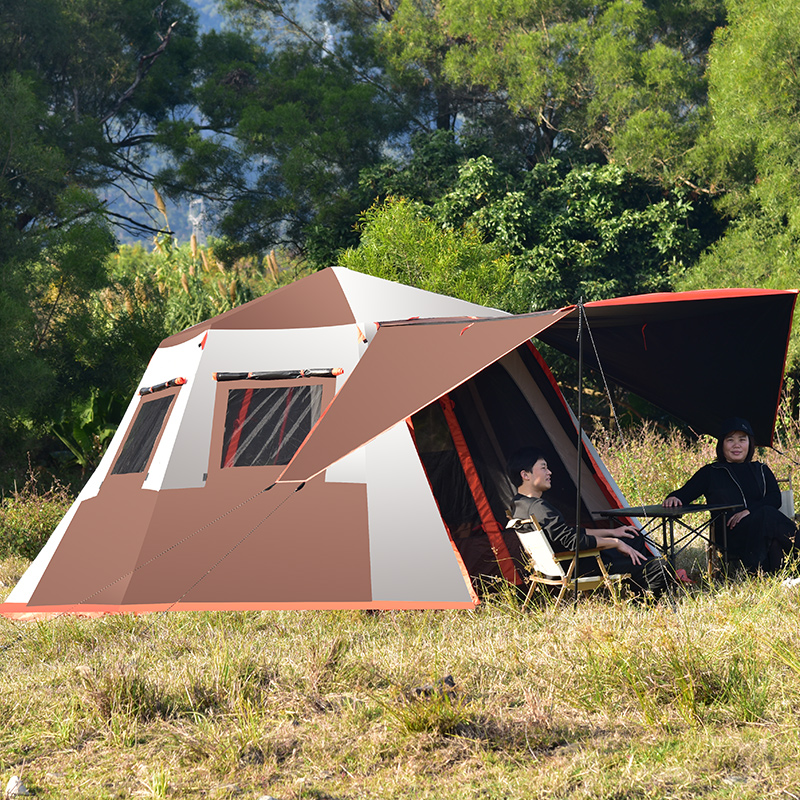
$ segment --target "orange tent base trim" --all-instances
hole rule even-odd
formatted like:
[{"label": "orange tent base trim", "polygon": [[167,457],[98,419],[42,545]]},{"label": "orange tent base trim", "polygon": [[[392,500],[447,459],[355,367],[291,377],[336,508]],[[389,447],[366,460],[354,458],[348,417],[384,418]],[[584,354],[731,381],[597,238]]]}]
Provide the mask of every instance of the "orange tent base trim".
[{"label": "orange tent base trim", "polygon": [[112,614],[133,614],[137,615],[170,611],[257,611],[280,610],[433,610],[465,609],[474,610],[481,602],[477,600],[470,602],[445,602],[441,601],[417,602],[384,601],[368,602],[317,602],[233,603],[168,603],[133,605],[75,605],[30,607],[23,603],[8,603],[0,605],[0,616],[18,621],[50,619],[62,616],[74,616],[92,618]]}]

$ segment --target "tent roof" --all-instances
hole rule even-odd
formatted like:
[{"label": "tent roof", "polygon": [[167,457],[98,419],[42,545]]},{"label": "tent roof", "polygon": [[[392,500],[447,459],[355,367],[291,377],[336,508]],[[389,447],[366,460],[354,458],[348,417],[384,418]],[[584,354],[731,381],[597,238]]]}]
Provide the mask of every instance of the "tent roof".
[{"label": "tent roof", "polygon": [[[606,376],[687,423],[699,433],[717,434],[722,420],[734,416],[745,417],[752,423],[758,444],[770,445],[780,399],[787,346],[797,291],[726,289],[667,294],[659,293],[586,303],[584,307],[591,336],[584,338],[584,363],[597,370],[601,366]],[[577,309],[536,335],[541,341],[577,358]]]},{"label": "tent roof", "polygon": [[406,319],[410,317],[476,316],[485,317],[509,316],[506,312],[367,275],[339,267],[330,267],[317,272],[189,328],[164,340],[161,347],[177,345],[207,330],[288,329],[318,328],[391,319]]}]

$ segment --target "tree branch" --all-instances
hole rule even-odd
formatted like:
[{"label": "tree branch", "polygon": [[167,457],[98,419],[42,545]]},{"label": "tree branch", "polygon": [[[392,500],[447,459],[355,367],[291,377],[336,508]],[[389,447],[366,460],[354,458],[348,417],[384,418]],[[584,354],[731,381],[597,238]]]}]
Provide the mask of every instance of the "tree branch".
[{"label": "tree branch", "polygon": [[132,84],[122,95],[112,110],[99,120],[101,125],[106,123],[118,113],[121,108],[130,98],[138,86],[145,77],[159,56],[165,51],[177,22],[176,20],[169,27],[158,48],[154,51],[141,57],[138,64],[136,76]]}]

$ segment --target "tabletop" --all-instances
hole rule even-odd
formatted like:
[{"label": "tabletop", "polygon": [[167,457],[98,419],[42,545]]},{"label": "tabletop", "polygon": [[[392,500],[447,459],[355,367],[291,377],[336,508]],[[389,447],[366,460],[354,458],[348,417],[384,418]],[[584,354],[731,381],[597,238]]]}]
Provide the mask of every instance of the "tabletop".
[{"label": "tabletop", "polygon": [[743,508],[743,504],[712,504],[708,505],[696,504],[666,507],[661,504],[654,504],[614,509],[606,509],[594,512],[604,517],[653,517],[662,518],[679,517],[691,513],[709,512],[713,513]]}]

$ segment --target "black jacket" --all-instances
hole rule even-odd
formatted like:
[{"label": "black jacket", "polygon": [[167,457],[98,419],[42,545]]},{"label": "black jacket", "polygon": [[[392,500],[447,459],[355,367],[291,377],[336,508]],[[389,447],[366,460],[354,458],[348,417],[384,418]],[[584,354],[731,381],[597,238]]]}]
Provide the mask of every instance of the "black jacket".
[{"label": "black jacket", "polygon": [[781,504],[781,496],[777,481],[769,468],[760,462],[746,462],[738,465],[726,462],[713,462],[702,467],[693,475],[685,485],[669,495],[679,498],[683,504],[689,504],[704,495],[707,504],[742,504],[752,512],[767,505],[778,509]]},{"label": "black jacket", "polygon": [[[513,499],[512,516],[519,519],[525,519],[533,516],[538,522],[556,552],[571,552],[575,550],[575,528],[567,524],[557,508],[542,498],[532,497],[516,494]],[[596,547],[596,538],[581,528],[579,542],[579,550],[592,549]],[[524,526],[520,529],[525,530]]]}]

